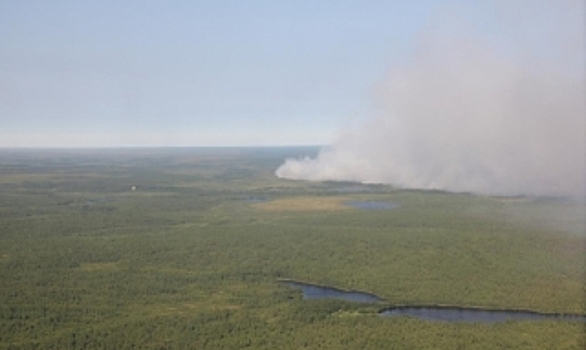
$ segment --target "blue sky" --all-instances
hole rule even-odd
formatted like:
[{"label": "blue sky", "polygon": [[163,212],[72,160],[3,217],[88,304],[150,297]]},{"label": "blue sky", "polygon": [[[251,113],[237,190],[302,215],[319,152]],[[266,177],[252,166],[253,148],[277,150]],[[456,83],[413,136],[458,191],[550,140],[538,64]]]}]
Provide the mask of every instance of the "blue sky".
[{"label": "blue sky", "polygon": [[[389,70],[411,60],[423,34],[439,22],[446,28],[446,14],[455,13],[479,36],[514,55],[519,40],[550,62],[558,60],[554,52],[571,53],[571,49],[551,50],[557,39],[558,25],[566,20],[546,5],[525,7],[533,2],[519,1],[512,7],[506,2],[448,1],[55,1],[0,0],[0,147],[108,147],[131,146],[226,146],[328,144],[340,128],[373,114],[375,89]],[[514,16],[526,12],[521,19]]]}]

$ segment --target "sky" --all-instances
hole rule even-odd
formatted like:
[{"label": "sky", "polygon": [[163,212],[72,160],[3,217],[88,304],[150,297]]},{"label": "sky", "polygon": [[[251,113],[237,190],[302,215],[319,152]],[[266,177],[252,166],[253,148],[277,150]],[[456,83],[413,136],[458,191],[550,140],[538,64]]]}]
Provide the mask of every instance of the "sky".
[{"label": "sky", "polygon": [[[430,31],[440,30],[448,36],[466,29],[474,40],[484,40],[507,57],[523,60],[524,55],[529,55],[569,76],[583,76],[583,54],[575,44],[581,40],[578,23],[584,14],[579,2],[559,1],[570,5],[552,6],[557,1],[422,1],[146,1],[58,1],[0,0],[0,147],[113,147],[327,145],[337,138],[341,131],[375,115],[379,106],[378,90],[393,70],[411,61],[428,46],[425,41]],[[578,24],[568,36],[567,21]]]}]

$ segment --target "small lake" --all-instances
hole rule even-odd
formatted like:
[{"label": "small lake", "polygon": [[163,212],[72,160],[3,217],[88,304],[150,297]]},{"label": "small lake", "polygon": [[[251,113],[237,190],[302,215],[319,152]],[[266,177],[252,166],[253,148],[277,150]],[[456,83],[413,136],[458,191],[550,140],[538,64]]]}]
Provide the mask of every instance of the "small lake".
[{"label": "small lake", "polygon": [[527,311],[491,310],[487,310],[468,308],[442,307],[397,307],[387,309],[381,312],[381,316],[388,317],[408,316],[430,321],[484,323],[493,323],[509,321],[544,320],[550,320],[554,319],[572,321],[586,322],[586,316],[580,315],[545,314]]},{"label": "small lake", "polygon": [[[400,317],[402,316],[413,317],[429,321],[456,322],[483,323],[493,323],[511,321],[527,321],[558,320],[582,322],[586,322],[586,315],[556,314],[547,314],[528,311],[502,310],[491,310],[471,308],[431,306],[402,306],[400,307],[393,307],[382,310],[379,314],[383,317]],[[318,299],[335,299],[353,302],[366,303],[384,302],[386,300],[370,293],[357,291],[347,291],[336,288],[294,281],[279,281],[283,285],[300,290],[303,294],[303,299],[307,300]]]},{"label": "small lake", "polygon": [[345,204],[352,207],[357,209],[370,210],[389,210],[397,208],[400,206],[398,203],[387,202],[381,201],[349,201],[344,203]]},{"label": "small lake", "polygon": [[280,283],[291,288],[300,289],[303,294],[303,299],[311,300],[312,299],[334,299],[364,303],[371,303],[383,301],[385,300],[376,296],[376,295],[364,292],[354,291],[347,291],[335,288],[315,285],[311,284],[293,281],[281,281]]},{"label": "small lake", "polygon": [[254,203],[259,203],[268,202],[270,199],[263,197],[249,197],[244,199],[245,202]]}]

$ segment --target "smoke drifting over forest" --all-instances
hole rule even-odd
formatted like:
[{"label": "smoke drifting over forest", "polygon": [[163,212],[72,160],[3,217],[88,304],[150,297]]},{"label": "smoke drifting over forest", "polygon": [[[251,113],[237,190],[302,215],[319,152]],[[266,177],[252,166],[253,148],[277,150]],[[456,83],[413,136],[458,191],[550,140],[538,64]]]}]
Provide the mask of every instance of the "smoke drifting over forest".
[{"label": "smoke drifting over forest", "polygon": [[424,35],[413,60],[402,67],[393,67],[384,83],[377,87],[375,99],[378,113],[354,127],[341,131],[331,145],[321,150],[317,158],[289,159],[276,171],[277,177],[317,181],[342,180],[370,183],[386,183],[406,188],[436,189],[497,195],[562,195],[583,197],[585,186],[585,94],[583,71],[569,72],[563,68],[565,55],[575,60],[577,55],[583,58],[582,40],[560,33],[562,39],[572,43],[574,51],[561,52],[555,64],[527,55],[515,55],[505,50],[497,50],[490,43],[441,32],[440,34]]}]

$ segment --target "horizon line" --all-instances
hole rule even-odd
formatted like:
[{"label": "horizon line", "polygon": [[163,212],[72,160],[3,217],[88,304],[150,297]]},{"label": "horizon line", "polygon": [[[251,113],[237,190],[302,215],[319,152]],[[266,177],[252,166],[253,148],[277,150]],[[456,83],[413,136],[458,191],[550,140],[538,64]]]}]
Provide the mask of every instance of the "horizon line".
[{"label": "horizon line", "polygon": [[46,146],[48,147],[40,146],[0,146],[0,150],[116,150],[125,149],[129,150],[134,149],[188,149],[197,148],[204,149],[220,148],[224,149],[235,148],[291,148],[326,147],[326,144],[285,144],[281,145],[210,145],[188,146],[86,146],[88,147],[80,146]]}]

